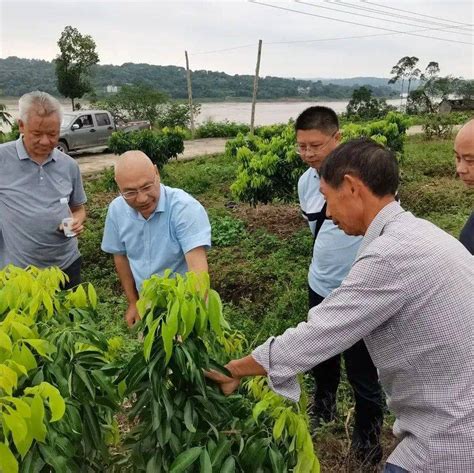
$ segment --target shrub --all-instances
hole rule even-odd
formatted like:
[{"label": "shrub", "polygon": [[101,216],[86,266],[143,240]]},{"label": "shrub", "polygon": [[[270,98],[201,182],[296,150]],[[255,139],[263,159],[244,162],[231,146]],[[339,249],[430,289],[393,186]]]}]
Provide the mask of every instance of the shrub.
[{"label": "shrub", "polygon": [[269,390],[264,378],[253,380],[241,388],[240,395],[225,397],[212,383],[206,384],[203,372],[210,369],[226,372],[221,365],[229,356],[241,354],[246,346],[245,339],[239,333],[231,333],[222,313],[222,305],[218,294],[209,288],[209,279],[188,273],[186,277],[173,278],[153,276],[144,283],[138,306],[146,334],[142,348],[133,357],[121,377],[127,385],[127,393],[134,401],[129,415],[135,424],[126,441],[135,471],[234,471],[238,472],[259,471],[319,472],[319,464],[315,455],[305,412],[306,406],[304,396],[301,404],[292,404]]},{"label": "shrub", "polygon": [[211,217],[212,241],[213,246],[230,246],[235,245],[244,237],[246,232],[244,223],[240,220],[227,216],[222,217]]},{"label": "shrub", "polygon": [[120,131],[113,133],[109,140],[108,146],[110,150],[116,154],[121,154],[130,150],[139,150],[145,153],[152,161],[161,170],[170,158],[175,157],[184,151],[184,145],[182,137],[178,134],[172,133],[165,133],[148,130],[141,130],[128,133]]},{"label": "shrub", "polygon": [[66,292],[60,292],[59,285],[64,282],[65,275],[57,268],[41,270],[31,267],[25,270],[10,266],[0,272],[0,386],[0,416],[2,420],[0,470],[7,472],[16,472],[21,458],[21,471],[102,471],[109,461],[108,444],[117,440],[117,427],[112,415],[118,408],[118,393],[111,380],[114,370],[110,364],[113,348],[117,349],[118,340],[109,342],[93,322],[97,300],[94,288],[90,285]]},{"label": "shrub", "polygon": [[241,133],[248,133],[250,129],[248,125],[229,121],[219,122],[215,122],[211,120],[207,120],[198,127],[197,127],[195,136],[198,138],[205,138],[228,137],[234,137]]},{"label": "shrub", "polygon": [[[172,128],[177,127],[185,128],[190,126],[191,118],[189,105],[184,103],[176,103],[172,102],[162,106],[154,124],[161,128],[168,127]],[[200,114],[200,104],[193,104],[193,108],[194,120]]]},{"label": "shrub", "polygon": [[444,139],[451,138],[453,130],[453,125],[448,115],[438,114],[431,114],[426,116],[424,122],[422,126],[423,132],[426,139],[431,139],[434,137]]}]

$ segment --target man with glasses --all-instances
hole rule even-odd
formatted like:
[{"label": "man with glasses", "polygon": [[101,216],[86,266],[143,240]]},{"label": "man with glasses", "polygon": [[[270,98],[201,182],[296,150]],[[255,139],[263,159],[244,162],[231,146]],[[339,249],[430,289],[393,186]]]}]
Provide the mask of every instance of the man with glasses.
[{"label": "man with glasses", "polygon": [[[339,287],[351,268],[363,237],[347,235],[334,224],[326,215],[326,201],[320,190],[320,180],[319,171],[325,158],[339,145],[341,137],[336,113],[328,107],[314,106],[302,112],[295,122],[296,137],[298,153],[309,168],[300,178],[298,184],[298,192],[300,205],[303,216],[307,219],[313,236],[313,253],[308,275],[308,293],[309,309],[318,305],[335,289]],[[381,459],[380,433],[383,420],[383,400],[377,372],[368,352],[364,341],[360,340],[342,353],[345,363],[348,379],[354,391],[355,403],[355,422],[351,447],[353,455],[358,461],[368,464],[377,464]],[[336,413],[336,396],[340,378],[341,355],[336,355],[314,367],[312,371],[315,381],[315,389],[312,415],[316,427],[321,421],[328,422],[334,420]]]},{"label": "man with glasses", "polygon": [[166,269],[171,269],[172,273],[183,274],[188,271],[208,272],[206,250],[211,246],[211,229],[206,211],[199,202],[182,190],[169,187],[160,183],[160,177],[157,169],[146,155],[139,151],[129,151],[120,156],[115,168],[115,178],[121,195],[112,202],[108,209],[102,243],[102,251],[113,254],[116,270],[128,301],[125,319],[130,328],[139,320],[136,304],[140,288],[144,280],[155,274],[163,274]]}]

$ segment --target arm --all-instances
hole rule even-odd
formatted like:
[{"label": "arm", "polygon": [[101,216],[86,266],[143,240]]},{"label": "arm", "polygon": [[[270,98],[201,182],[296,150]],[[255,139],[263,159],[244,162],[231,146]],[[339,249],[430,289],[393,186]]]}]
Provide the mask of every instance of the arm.
[{"label": "arm", "polygon": [[79,206],[69,208],[71,209],[72,216],[74,220],[73,222],[72,231],[77,235],[78,235],[84,231],[84,222],[86,219],[86,212],[84,204]]},{"label": "arm", "polygon": [[117,273],[128,302],[128,307],[124,317],[129,327],[131,327],[140,320],[136,306],[136,303],[138,299],[138,294],[133,276],[128,259],[126,255],[114,254],[114,261]]},{"label": "arm", "polygon": [[208,267],[206,251],[204,246],[200,246],[189,251],[185,254],[185,258],[188,268],[188,270],[197,273],[208,272]]},{"label": "arm", "polygon": [[268,373],[270,387],[282,395],[295,401],[299,398],[300,390],[296,375],[307,371],[318,364],[345,350],[383,324],[400,311],[406,301],[401,277],[392,265],[378,255],[371,255],[362,258],[355,263],[351,271],[340,287],[334,291],[319,305],[310,310],[307,322],[300,323],[297,327],[288,329],[279,337],[271,337],[263,344],[254,350],[251,355],[238,360],[231,361],[227,367],[233,376],[232,379],[215,379],[223,388],[237,388],[239,379],[243,376]]}]

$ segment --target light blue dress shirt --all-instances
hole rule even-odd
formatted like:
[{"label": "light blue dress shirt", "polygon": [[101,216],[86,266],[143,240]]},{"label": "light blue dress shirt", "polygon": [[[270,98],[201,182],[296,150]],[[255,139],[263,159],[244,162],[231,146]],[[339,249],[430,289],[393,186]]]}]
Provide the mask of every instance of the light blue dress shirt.
[{"label": "light blue dress shirt", "polygon": [[[362,238],[347,235],[330,220],[325,220],[321,227],[314,245],[312,259],[308,274],[308,283],[311,289],[322,297],[327,297],[334,289],[338,288],[348,273],[356,257]],[[310,215],[320,212],[325,204],[325,200],[320,190],[320,179],[316,170],[310,167],[300,178],[298,184],[298,192],[300,205],[304,215]],[[312,233],[314,236],[316,221],[308,221]]]},{"label": "light blue dress shirt", "polygon": [[188,270],[185,258],[185,254],[193,249],[202,246],[209,249],[211,245],[211,228],[206,211],[198,201],[182,190],[169,187],[161,184],[159,201],[153,214],[147,220],[138,212],[130,207],[120,195],[110,205],[107,214],[101,248],[104,252],[124,255],[128,258],[137,289],[141,288],[142,282],[155,274],[162,275],[166,269],[170,269],[174,273],[184,274]]}]

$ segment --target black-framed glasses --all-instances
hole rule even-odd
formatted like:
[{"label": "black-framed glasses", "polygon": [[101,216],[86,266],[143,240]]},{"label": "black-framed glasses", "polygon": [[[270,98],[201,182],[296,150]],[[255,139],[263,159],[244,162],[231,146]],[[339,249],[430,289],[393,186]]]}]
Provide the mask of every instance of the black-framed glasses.
[{"label": "black-framed glasses", "polygon": [[337,131],[336,131],[323,143],[315,145],[309,144],[310,145],[303,144],[299,144],[299,142],[296,146],[296,150],[298,154],[303,154],[307,152],[314,153],[316,153],[324,149],[335,135],[336,135]]}]

